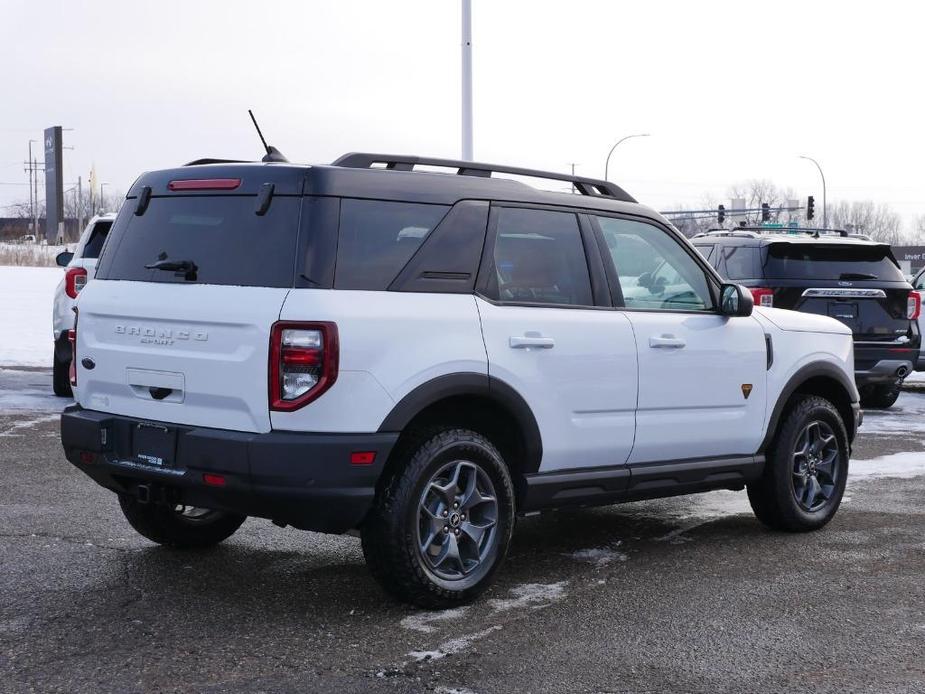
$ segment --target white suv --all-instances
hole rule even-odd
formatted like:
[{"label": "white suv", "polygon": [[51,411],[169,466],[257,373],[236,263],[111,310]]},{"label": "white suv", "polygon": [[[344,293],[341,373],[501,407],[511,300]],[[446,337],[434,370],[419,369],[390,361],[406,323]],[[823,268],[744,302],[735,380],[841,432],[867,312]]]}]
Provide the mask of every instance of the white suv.
[{"label": "white suv", "polygon": [[[92,284],[80,294],[76,345],[76,401],[61,418],[66,458],[118,497],[130,525],[156,543],[199,548],[227,539],[249,515],[308,530],[338,533],[359,530],[370,571],[396,597],[434,608],[470,599],[485,589],[505,556],[517,514],[574,505],[595,505],[719,489],[745,489],[760,521],[791,532],[820,528],[836,513],[845,486],[850,448],[860,421],[850,329],[832,318],[753,306],[749,291],[723,281],[685,239],[657,214],[608,182],[514,168],[434,159],[353,153],[328,166],[197,162],[186,167],[144,174],[135,182],[114,224]],[[569,181],[579,194],[543,192],[496,173]],[[650,281],[653,269],[672,267],[671,287]]]},{"label": "white suv", "polygon": [[56,264],[65,268],[65,272],[55,291],[52,320],[53,324],[54,353],[53,362],[53,388],[56,395],[68,397],[72,395],[69,377],[72,347],[69,341],[69,333],[74,327],[74,308],[78,294],[81,290],[94,275],[97,261],[116,214],[103,214],[92,217],[81,234],[74,252],[64,251],[57,255]]}]

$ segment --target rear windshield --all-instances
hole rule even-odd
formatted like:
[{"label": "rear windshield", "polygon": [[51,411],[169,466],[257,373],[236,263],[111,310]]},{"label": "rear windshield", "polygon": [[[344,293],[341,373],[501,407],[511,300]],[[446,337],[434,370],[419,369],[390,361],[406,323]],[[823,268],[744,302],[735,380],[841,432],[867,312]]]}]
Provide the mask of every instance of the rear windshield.
[{"label": "rear windshield", "polygon": [[889,245],[857,245],[774,243],[769,246],[764,275],[769,278],[782,279],[859,280],[904,281],[904,276],[894,260]]},{"label": "rear windshield", "polygon": [[99,221],[92,228],[83,250],[82,257],[89,259],[94,259],[98,258],[103,247],[104,243],[112,225],[112,221]]},{"label": "rear windshield", "polygon": [[[133,214],[133,200],[124,207],[111,232],[112,238],[101,261],[97,276],[103,279],[157,282],[196,282],[206,284],[277,287],[291,287],[293,283],[294,261],[299,223],[300,197],[275,196],[265,215],[255,214],[256,196],[175,196],[152,198],[145,213],[139,217]],[[197,267],[193,278],[183,272],[145,268],[160,260],[175,262],[189,261]]]}]

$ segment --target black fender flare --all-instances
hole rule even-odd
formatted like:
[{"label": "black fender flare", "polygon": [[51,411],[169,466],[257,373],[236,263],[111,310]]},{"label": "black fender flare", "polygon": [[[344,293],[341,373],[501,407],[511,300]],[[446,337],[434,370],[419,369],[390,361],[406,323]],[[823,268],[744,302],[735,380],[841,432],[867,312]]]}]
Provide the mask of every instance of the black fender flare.
[{"label": "black fender flare", "polygon": [[538,472],[542,456],[542,438],[535,416],[524,398],[506,382],[488,375],[468,372],[458,372],[437,377],[414,388],[395,405],[377,430],[382,433],[402,432],[412,419],[426,408],[449,397],[466,395],[483,397],[493,401],[509,412],[520,427],[524,447],[523,474]]},{"label": "black fender flare", "polygon": [[[857,390],[853,380],[848,378],[844,371],[827,362],[815,362],[806,365],[797,370],[788,380],[782,389],[772,411],[767,430],[759,449],[759,453],[766,450],[777,430],[784,407],[791,397],[801,386],[812,378],[823,377],[830,378],[839,384],[844,390],[848,400],[852,405],[858,402],[856,398]],[[845,425],[849,436],[849,442],[853,440],[855,433],[855,421],[845,421]]]}]

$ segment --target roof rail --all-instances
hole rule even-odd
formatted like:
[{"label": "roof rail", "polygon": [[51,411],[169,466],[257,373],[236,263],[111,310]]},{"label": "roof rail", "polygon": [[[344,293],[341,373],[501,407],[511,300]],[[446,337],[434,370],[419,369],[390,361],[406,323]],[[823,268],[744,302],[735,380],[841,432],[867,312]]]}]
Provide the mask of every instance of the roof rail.
[{"label": "roof rail", "polygon": [[757,238],[761,235],[750,229],[734,228],[729,229],[711,229],[704,232],[699,232],[691,238],[714,237],[732,237]]},{"label": "roof rail", "polygon": [[458,160],[387,154],[357,152],[343,155],[332,163],[333,166],[352,168],[372,168],[376,164],[384,165],[386,169],[402,171],[413,171],[416,166],[434,166],[458,169],[455,174],[489,178],[494,173],[501,173],[568,182],[572,184],[581,195],[607,197],[626,202],[636,202],[635,199],[618,186],[607,181],[554,172]]}]

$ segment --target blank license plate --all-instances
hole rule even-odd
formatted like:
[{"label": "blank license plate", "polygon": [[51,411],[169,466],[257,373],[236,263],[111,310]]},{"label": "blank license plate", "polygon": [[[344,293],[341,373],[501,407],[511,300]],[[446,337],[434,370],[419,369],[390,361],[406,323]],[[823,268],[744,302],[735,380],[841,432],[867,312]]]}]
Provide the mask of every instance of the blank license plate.
[{"label": "blank license plate", "polygon": [[176,432],[172,429],[158,425],[136,424],[133,433],[133,456],[136,462],[158,468],[166,468],[173,467],[176,447]]}]

